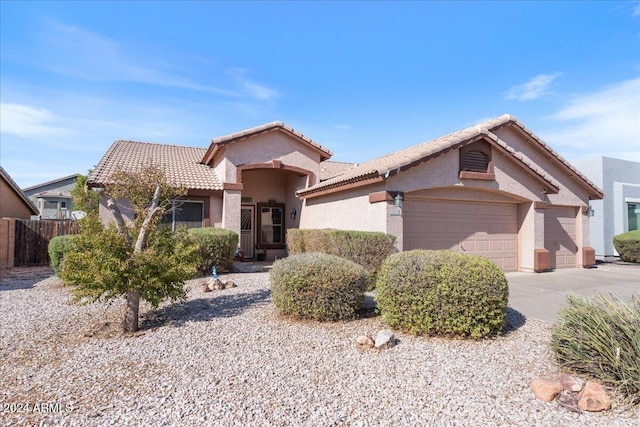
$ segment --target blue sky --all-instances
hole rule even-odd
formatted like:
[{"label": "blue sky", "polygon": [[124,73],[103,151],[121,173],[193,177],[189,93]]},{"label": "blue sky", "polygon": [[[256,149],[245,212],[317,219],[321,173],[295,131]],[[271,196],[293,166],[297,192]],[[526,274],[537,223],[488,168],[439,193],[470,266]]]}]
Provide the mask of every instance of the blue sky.
[{"label": "blue sky", "polygon": [[203,147],[213,138],[280,119],[334,152],[333,160],[359,162],[421,142],[505,113],[514,115],[570,161],[594,155],[602,155],[640,161],[640,2],[179,2],[18,2],[2,0],[0,4],[0,163],[22,188],[75,173],[87,173],[117,138]]}]

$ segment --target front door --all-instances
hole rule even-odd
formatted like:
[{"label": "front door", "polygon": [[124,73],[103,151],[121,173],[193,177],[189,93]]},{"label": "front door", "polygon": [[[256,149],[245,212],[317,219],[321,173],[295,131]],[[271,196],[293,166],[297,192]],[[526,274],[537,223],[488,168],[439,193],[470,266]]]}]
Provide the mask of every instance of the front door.
[{"label": "front door", "polygon": [[241,225],[240,248],[244,255],[244,258],[254,258],[254,232],[253,228],[254,208],[253,206],[241,206]]}]

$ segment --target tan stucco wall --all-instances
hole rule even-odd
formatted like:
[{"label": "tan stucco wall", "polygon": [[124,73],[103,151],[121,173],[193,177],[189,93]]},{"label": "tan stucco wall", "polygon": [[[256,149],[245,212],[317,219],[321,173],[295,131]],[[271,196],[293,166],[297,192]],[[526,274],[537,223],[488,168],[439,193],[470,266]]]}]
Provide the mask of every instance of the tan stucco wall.
[{"label": "tan stucco wall", "polygon": [[378,231],[387,232],[387,203],[383,202],[375,203],[369,203],[369,193],[382,190],[382,185],[374,185],[305,200],[300,221],[300,228],[333,228],[347,230]]},{"label": "tan stucco wall", "polygon": [[236,167],[252,163],[264,163],[279,160],[285,165],[301,168],[312,172],[316,178],[316,183],[320,170],[320,154],[311,148],[283,133],[278,131],[268,132],[248,139],[230,143],[225,146],[224,159],[219,159],[215,166],[216,173],[220,172],[225,182],[236,182],[237,171]]},{"label": "tan stucco wall", "polygon": [[0,178],[0,218],[5,217],[9,218],[30,219],[32,212],[25,204],[25,203],[5,181]]},{"label": "tan stucco wall", "polygon": [[515,131],[508,128],[503,128],[496,131],[495,134],[522,155],[524,156],[536,167],[544,171],[550,176],[561,186],[558,194],[548,194],[545,199],[548,203],[561,206],[584,206],[588,204],[588,194],[587,190],[576,182],[575,178],[569,176],[563,168],[548,159],[549,155],[535,148],[534,143],[526,140]]}]

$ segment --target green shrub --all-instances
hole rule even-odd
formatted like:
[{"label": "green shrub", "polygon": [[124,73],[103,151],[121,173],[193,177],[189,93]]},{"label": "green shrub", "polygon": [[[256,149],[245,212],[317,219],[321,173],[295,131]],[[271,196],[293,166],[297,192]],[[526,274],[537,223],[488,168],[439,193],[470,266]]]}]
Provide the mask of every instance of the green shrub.
[{"label": "green shrub", "polygon": [[378,274],[376,300],[378,309],[385,323],[392,327],[402,329],[413,334],[440,335],[475,338],[482,338],[501,333],[506,321],[506,311],[508,300],[508,284],[503,271],[487,258],[448,251],[415,250],[391,255],[384,261]]},{"label": "green shrub", "polygon": [[364,268],[349,260],[332,255],[317,253],[305,253],[278,260],[273,264],[270,274],[272,300],[279,313],[301,319],[312,319],[322,321],[331,321],[351,319],[355,317],[364,304],[364,292],[367,280],[367,274]]},{"label": "green shrub", "polygon": [[199,247],[200,259],[199,270],[201,274],[210,274],[212,266],[216,266],[218,271],[228,270],[231,266],[233,262],[239,239],[237,234],[230,230],[219,228],[211,228],[197,228],[189,229],[188,232],[196,241]]},{"label": "green shrub", "polygon": [[585,374],[617,389],[621,394],[635,403],[640,403],[640,295],[634,295],[631,301],[627,302],[613,296],[598,294],[593,299],[572,295],[566,296],[567,305],[561,309],[558,321],[554,325],[551,342],[551,346],[560,365],[575,372]]},{"label": "green shrub", "polygon": [[371,232],[347,230],[323,229],[289,229],[287,233],[287,242],[289,254],[292,255],[309,252],[319,252],[334,255],[348,259],[364,267],[369,274],[368,288],[372,289],[375,285],[377,272],[383,261],[392,253],[396,252],[395,244],[396,240],[395,236],[380,232]]},{"label": "green shrub", "polygon": [[614,236],[613,241],[616,250],[620,256],[622,261],[636,263],[640,263],[640,230],[634,230]]},{"label": "green shrub", "polygon": [[57,236],[51,239],[48,246],[48,252],[50,259],[50,264],[53,269],[55,274],[59,276],[62,270],[62,262],[64,258],[73,248],[73,235],[63,235],[61,236]]}]

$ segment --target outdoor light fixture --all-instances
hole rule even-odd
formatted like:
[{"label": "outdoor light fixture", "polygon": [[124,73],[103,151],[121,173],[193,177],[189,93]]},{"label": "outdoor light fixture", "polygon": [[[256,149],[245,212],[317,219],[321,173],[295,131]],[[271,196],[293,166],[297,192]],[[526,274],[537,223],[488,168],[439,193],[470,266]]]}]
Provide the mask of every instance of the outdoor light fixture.
[{"label": "outdoor light fixture", "polygon": [[399,191],[397,191],[394,199],[395,203],[395,206],[399,208],[402,208],[403,204],[403,198]]},{"label": "outdoor light fixture", "polygon": [[588,205],[585,211],[585,214],[589,217],[594,217],[595,213],[595,212],[592,206],[590,205]]},{"label": "outdoor light fixture", "polygon": [[297,212],[295,208],[292,208],[290,215],[291,220],[292,219],[296,219]]}]

